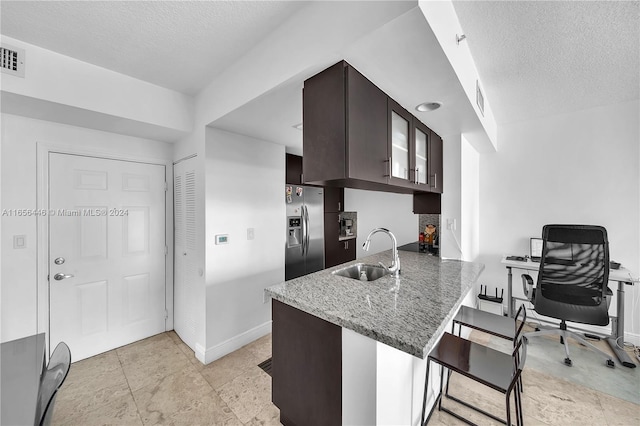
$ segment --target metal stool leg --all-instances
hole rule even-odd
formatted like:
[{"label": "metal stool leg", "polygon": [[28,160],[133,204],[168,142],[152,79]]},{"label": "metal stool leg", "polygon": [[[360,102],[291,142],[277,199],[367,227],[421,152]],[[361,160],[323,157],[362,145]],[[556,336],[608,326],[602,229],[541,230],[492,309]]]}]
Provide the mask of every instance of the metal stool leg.
[{"label": "metal stool leg", "polygon": [[[429,379],[430,361],[431,360],[427,359],[427,365],[426,369],[425,382],[423,399],[423,403],[421,419],[421,426],[423,426],[426,424],[425,419],[426,404],[427,398],[428,387]],[[429,416],[429,418],[431,414],[430,412]]]}]

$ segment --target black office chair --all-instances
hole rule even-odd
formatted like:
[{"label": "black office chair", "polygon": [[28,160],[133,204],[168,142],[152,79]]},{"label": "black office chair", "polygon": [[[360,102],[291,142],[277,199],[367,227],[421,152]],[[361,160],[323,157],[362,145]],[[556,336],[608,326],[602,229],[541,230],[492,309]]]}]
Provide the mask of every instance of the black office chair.
[{"label": "black office chair", "polygon": [[609,368],[615,366],[612,358],[576,333],[567,330],[566,321],[603,326],[609,324],[608,310],[612,294],[608,287],[609,263],[609,250],[606,229],[600,226],[582,225],[545,225],[542,232],[543,248],[536,288],[533,288],[533,280],[527,273],[522,276],[525,293],[533,305],[536,313],[561,320],[559,328],[549,329],[526,333],[527,338],[543,335],[560,335],[565,349],[565,364],[571,366],[567,338],[571,337],[604,357]]},{"label": "black office chair", "polygon": [[71,355],[69,347],[62,341],[56,347],[50,358],[47,368],[41,380],[38,399],[38,404],[36,416],[36,424],[42,426],[47,426],[51,424],[56,396],[58,390],[62,385],[68,374],[71,362]]},{"label": "black office chair", "polygon": [[[522,332],[526,319],[526,309],[519,309],[515,322],[514,347],[512,353],[508,354],[462,338],[446,332],[427,357],[427,364],[421,421],[422,426],[427,424],[436,406],[438,410],[446,412],[463,421],[473,425],[469,420],[442,405],[442,394],[444,378],[441,371],[440,391],[429,414],[425,419],[430,363],[434,362],[454,373],[458,373],[504,394],[506,409],[506,421],[450,394],[449,389],[449,379],[447,383],[445,396],[459,403],[475,410],[497,421],[511,425],[511,411],[510,402],[512,393],[514,394],[516,417],[516,424],[523,425],[521,389],[518,385],[526,359],[526,339]],[[452,374],[447,374],[448,379]]]}]

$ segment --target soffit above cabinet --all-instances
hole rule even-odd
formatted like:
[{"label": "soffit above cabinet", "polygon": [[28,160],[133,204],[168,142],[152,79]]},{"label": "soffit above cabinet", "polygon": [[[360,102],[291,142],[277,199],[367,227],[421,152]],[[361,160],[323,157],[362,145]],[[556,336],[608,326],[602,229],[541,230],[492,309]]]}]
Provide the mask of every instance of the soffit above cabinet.
[{"label": "soffit above cabinet", "polygon": [[[355,42],[335,52],[329,57],[318,57],[316,65],[297,75],[275,88],[215,121],[210,125],[229,131],[285,145],[290,153],[302,155],[302,132],[293,126],[302,122],[302,93],[303,81],[343,58],[385,92],[437,133],[444,137],[461,133],[476,134],[481,138],[486,136],[454,72],[418,6],[369,33]],[[443,107],[431,112],[419,112],[414,109],[416,105],[428,100],[442,101]]]}]

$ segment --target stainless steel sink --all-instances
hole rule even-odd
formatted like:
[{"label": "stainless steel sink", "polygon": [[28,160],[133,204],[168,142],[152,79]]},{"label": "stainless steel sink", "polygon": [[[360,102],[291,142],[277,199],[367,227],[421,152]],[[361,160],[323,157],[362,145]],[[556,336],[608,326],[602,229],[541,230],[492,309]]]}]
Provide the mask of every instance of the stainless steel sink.
[{"label": "stainless steel sink", "polygon": [[374,281],[384,276],[390,274],[388,270],[381,266],[358,263],[332,272],[332,274],[363,281]]}]

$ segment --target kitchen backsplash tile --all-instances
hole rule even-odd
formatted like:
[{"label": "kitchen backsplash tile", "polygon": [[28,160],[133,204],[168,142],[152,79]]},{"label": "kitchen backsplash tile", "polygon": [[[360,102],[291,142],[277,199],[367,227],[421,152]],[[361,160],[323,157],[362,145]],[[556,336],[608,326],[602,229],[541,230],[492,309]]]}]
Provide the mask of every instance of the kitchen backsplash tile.
[{"label": "kitchen backsplash tile", "polygon": [[439,236],[441,232],[441,214],[420,214],[419,217],[418,236],[420,232],[424,232],[427,225],[431,224],[436,226],[436,232]]}]

